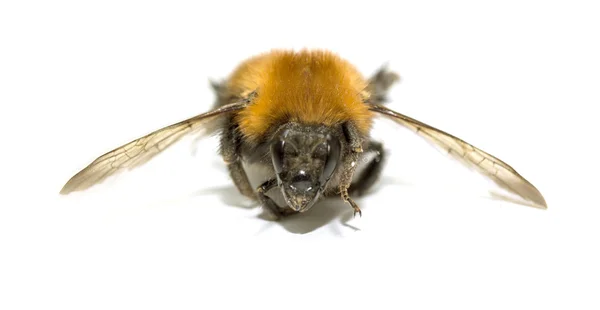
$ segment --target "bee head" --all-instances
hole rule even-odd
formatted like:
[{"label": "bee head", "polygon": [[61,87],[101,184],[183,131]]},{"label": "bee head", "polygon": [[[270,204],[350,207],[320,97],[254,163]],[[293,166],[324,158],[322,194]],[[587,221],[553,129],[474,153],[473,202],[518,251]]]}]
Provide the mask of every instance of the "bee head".
[{"label": "bee head", "polygon": [[295,211],[303,212],[312,207],[322,193],[328,181],[332,175],[340,159],[340,142],[332,133],[330,128],[325,126],[315,126],[292,124],[279,131],[271,145],[271,155],[278,182],[287,205]]}]

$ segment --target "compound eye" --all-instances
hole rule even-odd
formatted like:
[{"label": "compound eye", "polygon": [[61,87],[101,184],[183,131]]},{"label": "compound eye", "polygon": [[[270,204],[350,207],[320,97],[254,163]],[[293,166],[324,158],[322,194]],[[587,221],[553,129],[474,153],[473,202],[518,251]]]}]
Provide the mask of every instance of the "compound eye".
[{"label": "compound eye", "polygon": [[332,175],[336,168],[340,158],[340,145],[338,140],[328,136],[327,143],[327,155],[322,175],[321,174],[320,181],[323,186],[329,179]]},{"label": "compound eye", "polygon": [[271,155],[274,168],[278,176],[282,171],[283,169],[283,161],[285,142],[284,140],[280,140],[275,142],[271,145]]}]

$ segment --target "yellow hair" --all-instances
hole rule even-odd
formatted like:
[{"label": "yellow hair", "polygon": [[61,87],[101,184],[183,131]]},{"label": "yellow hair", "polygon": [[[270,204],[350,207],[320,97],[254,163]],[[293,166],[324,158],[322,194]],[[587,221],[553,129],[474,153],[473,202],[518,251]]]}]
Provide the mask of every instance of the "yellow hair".
[{"label": "yellow hair", "polygon": [[242,63],[232,74],[228,80],[228,88],[237,96],[244,97],[254,91],[258,92],[251,105],[236,116],[242,133],[248,139],[258,141],[274,126],[290,121],[308,124],[321,124],[332,126],[348,121],[353,122],[360,132],[366,135],[371,127],[372,115],[364,101],[368,96],[366,90],[367,82],[351,64],[329,51],[310,51],[304,50],[299,52],[287,51],[275,51],[254,57]]}]

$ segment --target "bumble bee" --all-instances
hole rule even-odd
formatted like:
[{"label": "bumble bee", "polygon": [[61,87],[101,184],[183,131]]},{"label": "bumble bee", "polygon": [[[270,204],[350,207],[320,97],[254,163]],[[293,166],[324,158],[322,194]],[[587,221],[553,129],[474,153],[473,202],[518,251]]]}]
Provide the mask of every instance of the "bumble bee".
[{"label": "bumble bee", "polygon": [[[323,197],[338,195],[354,209],[354,215],[362,213],[352,197],[365,193],[375,182],[381,173],[386,155],[381,143],[371,139],[369,133],[375,116],[388,118],[445,150],[452,157],[482,173],[503,188],[522,197],[534,206],[546,208],[545,200],[537,189],[510,166],[497,158],[452,135],[412,118],[389,109],[383,105],[389,87],[400,78],[384,67],[369,79],[365,79],[353,65],[331,52],[318,50],[272,51],[249,59],[241,63],[227,79],[213,85],[217,98],[214,108],[210,111],[153,132],[102,155],[70,179],[61,190],[62,194],[85,189],[124,169],[130,169],[144,163],[188,133],[205,134],[220,132],[220,153],[238,190],[244,195],[258,202],[276,218],[307,211]],[[250,182],[244,165],[256,165],[266,170],[270,176],[255,189]],[[269,191],[279,188],[284,199],[284,205],[278,205],[269,195]],[[354,175],[359,162],[366,162],[361,174]]]}]

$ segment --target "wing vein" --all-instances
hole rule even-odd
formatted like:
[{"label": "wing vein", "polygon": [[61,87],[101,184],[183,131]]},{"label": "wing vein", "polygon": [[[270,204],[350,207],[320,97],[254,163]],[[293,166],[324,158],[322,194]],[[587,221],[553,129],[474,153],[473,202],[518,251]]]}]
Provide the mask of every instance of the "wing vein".
[{"label": "wing vein", "polygon": [[213,121],[220,120],[225,115],[242,110],[250,103],[247,99],[242,101],[226,105],[214,110],[162,128],[135,140],[129,142],[115,149],[100,156],[85,168],[76,174],[66,183],[61,191],[61,194],[67,194],[71,192],[86,189],[95,184],[99,183],[109,176],[125,168],[131,169],[140,166],[176,142],[182,137],[187,134],[202,129],[204,134],[208,133],[215,129],[210,126]]},{"label": "wing vein", "polygon": [[[384,116],[405,127],[411,129],[418,135],[422,137],[445,150],[448,154],[466,166],[476,168],[475,170],[492,180],[501,187],[519,196],[537,207],[545,209],[547,205],[542,195],[535,187],[508,164],[486,152],[450,134],[438,129],[405,115],[399,113],[380,105],[375,105],[370,107],[371,111],[379,113]],[[491,164],[485,164],[487,160]]]}]

